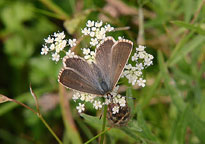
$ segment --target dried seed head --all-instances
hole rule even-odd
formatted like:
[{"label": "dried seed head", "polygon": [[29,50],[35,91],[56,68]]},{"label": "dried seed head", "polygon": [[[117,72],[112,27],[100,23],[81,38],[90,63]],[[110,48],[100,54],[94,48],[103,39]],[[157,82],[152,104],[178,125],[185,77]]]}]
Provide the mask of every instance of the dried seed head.
[{"label": "dried seed head", "polygon": [[[119,103],[110,103],[108,106],[107,117],[109,124],[114,127],[122,127],[127,125],[129,121],[130,117],[130,109],[127,104],[126,102],[126,106],[122,107],[120,107]],[[116,110],[116,107],[120,108],[117,110],[119,110],[116,114],[114,111]]]}]

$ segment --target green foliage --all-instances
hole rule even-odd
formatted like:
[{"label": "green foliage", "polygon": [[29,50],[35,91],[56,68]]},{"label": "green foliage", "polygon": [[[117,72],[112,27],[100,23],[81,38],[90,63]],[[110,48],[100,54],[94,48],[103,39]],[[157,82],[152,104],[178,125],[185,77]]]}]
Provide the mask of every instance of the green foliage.
[{"label": "green foliage", "polygon": [[[80,31],[82,27],[88,19],[95,20],[102,20],[109,23],[115,27],[130,26],[129,30],[109,34],[115,37],[122,36],[133,41],[137,41],[139,23],[137,18],[138,8],[142,6],[144,16],[145,44],[148,52],[155,56],[153,65],[149,69],[145,71],[146,75],[147,84],[145,88],[130,87],[124,79],[120,81],[121,86],[126,86],[126,90],[122,90],[122,94],[127,96],[128,105],[131,109],[131,118],[127,126],[119,128],[113,128],[109,129],[109,124],[105,128],[105,143],[131,143],[156,144],[160,143],[175,144],[189,143],[194,144],[201,144],[205,143],[205,74],[205,37],[204,17],[205,13],[204,0],[173,0],[171,3],[170,0],[141,1],[134,1],[118,0],[107,1],[99,0],[95,1],[91,0],[80,1],[70,0],[42,0],[36,1],[29,0],[5,1],[0,1],[0,65],[1,69],[0,74],[0,93],[6,96],[17,100],[35,109],[35,103],[29,91],[30,82],[34,91],[40,100],[47,94],[50,98],[45,100],[48,104],[40,105],[40,109],[56,102],[50,110],[42,113],[48,123],[59,138],[65,143],[85,142],[93,138],[101,132],[103,120],[99,118],[101,114],[95,111],[91,108],[87,109],[86,114],[77,114],[75,107],[77,106],[72,101],[65,107],[62,102],[68,100],[62,96],[60,104],[58,99],[53,99],[51,95],[59,91],[57,79],[59,70],[61,69],[62,64],[53,62],[48,59],[52,56],[41,56],[40,52],[44,39],[49,35],[57,31],[66,31],[70,37],[76,38],[80,38]],[[39,118],[30,111],[0,96],[0,118],[0,143],[5,144],[19,143],[23,144],[32,143],[56,143],[56,141],[42,123]],[[80,48],[88,46],[82,41],[76,49],[76,53]],[[100,134],[91,143],[99,143]],[[134,43],[135,48],[138,45]],[[133,97],[137,99],[129,98]]]}]

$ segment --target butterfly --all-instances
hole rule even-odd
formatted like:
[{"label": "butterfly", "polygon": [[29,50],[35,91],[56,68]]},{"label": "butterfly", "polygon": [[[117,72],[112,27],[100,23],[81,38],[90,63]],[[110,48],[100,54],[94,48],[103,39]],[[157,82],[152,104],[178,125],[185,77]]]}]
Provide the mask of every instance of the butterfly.
[{"label": "butterfly", "polygon": [[89,63],[82,58],[80,57],[75,57],[69,58],[71,57],[65,56],[63,59],[63,66],[64,66],[60,72],[59,73],[58,80],[63,86],[79,91],[83,92],[102,96],[111,92],[116,85],[125,66],[128,60],[132,50],[133,44],[132,42],[128,40],[122,39],[115,41],[113,37],[108,37],[98,45],[96,49],[95,62]]}]

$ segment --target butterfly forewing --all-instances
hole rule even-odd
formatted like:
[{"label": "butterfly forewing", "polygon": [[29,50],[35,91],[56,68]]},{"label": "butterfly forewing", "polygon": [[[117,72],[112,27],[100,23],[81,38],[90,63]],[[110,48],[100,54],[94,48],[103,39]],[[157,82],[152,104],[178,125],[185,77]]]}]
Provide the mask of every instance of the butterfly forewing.
[{"label": "butterfly forewing", "polygon": [[96,53],[95,61],[96,59],[96,64],[100,69],[102,73],[106,83],[107,83],[109,89],[112,89],[111,82],[110,83],[111,79],[111,78],[109,74],[111,73],[111,51],[113,44],[114,46],[115,41],[112,37],[107,37],[100,45],[98,48],[97,46]]},{"label": "butterfly forewing", "polygon": [[126,40],[122,39],[124,40],[120,40],[113,45],[111,53],[112,58],[110,59],[112,59],[111,66],[112,64],[111,68],[112,66],[111,73],[111,84],[113,87],[114,88],[119,79],[122,72],[128,60],[132,50],[133,44],[131,41]]}]

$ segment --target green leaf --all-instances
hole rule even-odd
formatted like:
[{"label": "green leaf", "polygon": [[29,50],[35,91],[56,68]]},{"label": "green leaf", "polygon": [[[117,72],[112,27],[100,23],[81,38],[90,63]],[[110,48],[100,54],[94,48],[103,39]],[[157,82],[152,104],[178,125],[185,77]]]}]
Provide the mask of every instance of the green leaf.
[{"label": "green leaf", "polygon": [[[177,108],[178,112],[181,114],[186,108],[186,104],[183,100],[177,88],[170,84],[171,80],[171,79],[168,72],[166,64],[164,62],[163,56],[161,52],[159,50],[158,52],[158,59],[160,67],[160,72],[161,70],[163,77],[164,75],[164,80],[165,86],[169,93],[171,97],[172,101]],[[189,106],[187,112],[188,113],[187,116],[188,124],[192,130],[195,135],[204,143],[205,143],[205,139],[204,135],[205,131],[205,122],[201,121],[192,110]]]},{"label": "green leaf", "polygon": [[202,48],[201,47],[205,40],[205,37],[203,36],[197,36],[195,37],[186,44],[179,50],[178,51],[176,55],[169,60],[169,66],[171,66],[175,64],[180,60],[185,57],[188,53],[196,49]]},{"label": "green leaf", "polygon": [[191,107],[188,107],[188,117],[187,115],[188,124],[195,135],[200,139],[202,143],[205,143],[205,135],[204,137],[205,131],[205,122],[199,119],[198,117],[193,111]]},{"label": "green leaf", "polygon": [[137,119],[139,120],[135,121],[131,121],[128,125],[127,127],[122,127],[121,130],[122,130],[137,141],[141,140],[144,141],[145,141],[145,140],[149,142],[158,143],[158,140],[157,139],[152,133],[148,127],[145,121],[144,120],[142,112],[140,106],[138,106],[137,109],[138,118]]},{"label": "green leaf", "polygon": [[158,53],[158,60],[160,68],[160,73],[161,71],[163,76],[165,81],[164,81],[166,89],[167,89],[171,97],[172,101],[177,108],[178,110],[183,111],[185,107],[185,104],[177,89],[173,86],[175,85],[171,85],[171,79],[168,72],[167,67],[167,66],[164,61],[162,53],[159,50]]},{"label": "green leaf", "polygon": [[171,22],[181,27],[183,27],[192,31],[194,31],[198,33],[198,34],[205,35],[205,30],[200,27],[201,26],[195,26],[197,25],[187,23],[182,21],[173,21]]},{"label": "green leaf", "polygon": [[100,128],[101,128],[101,127],[103,123],[102,119],[99,119],[99,117],[96,117],[88,115],[84,113],[83,112],[80,116],[84,118],[86,122],[95,127]]},{"label": "green leaf", "polygon": [[149,104],[150,101],[155,93],[155,92],[158,87],[159,86],[162,75],[163,74],[159,73],[156,78],[153,84],[149,87],[147,88],[150,90],[146,91],[146,95],[143,97],[139,103],[140,103],[142,107],[144,107],[148,104]]},{"label": "green leaf", "polygon": [[32,10],[33,6],[30,4],[22,2],[16,2],[14,3],[10,3],[10,5],[6,6],[1,13],[2,20],[5,25],[8,29],[17,30],[24,21],[29,20],[33,18],[33,14]]},{"label": "green leaf", "polygon": [[192,36],[193,34],[193,32],[190,33],[182,38],[177,44],[174,49],[173,52],[172,52],[170,57],[168,61],[167,62],[169,66],[171,62],[178,56],[178,52],[183,48],[181,47],[185,47],[184,46],[189,40]]}]

